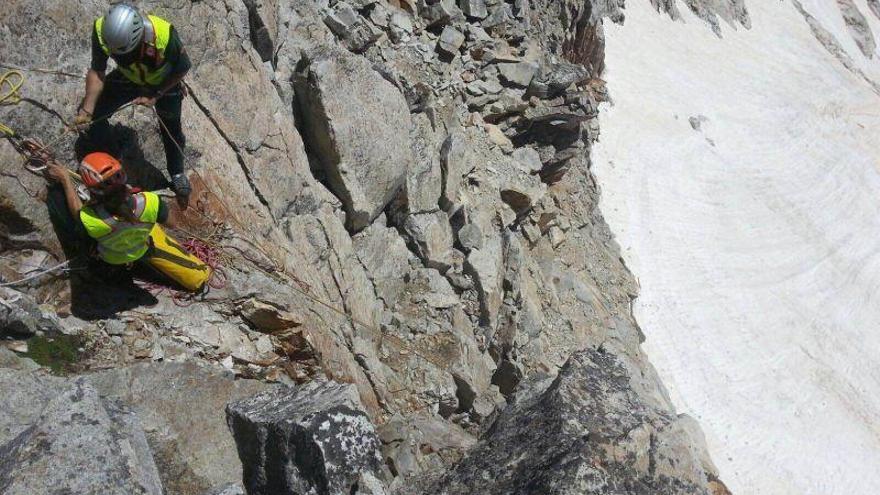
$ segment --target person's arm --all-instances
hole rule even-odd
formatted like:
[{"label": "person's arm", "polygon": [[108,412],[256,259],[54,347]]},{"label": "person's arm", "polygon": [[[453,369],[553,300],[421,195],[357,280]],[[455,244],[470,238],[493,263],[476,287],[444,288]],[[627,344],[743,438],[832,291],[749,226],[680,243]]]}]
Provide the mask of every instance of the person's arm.
[{"label": "person's arm", "polygon": [[93,28],[91,43],[91,62],[89,70],[86,77],[85,95],[78,109],[75,122],[79,124],[83,123],[87,123],[92,119],[97,101],[103,89],[106,70],[109,57],[104,53],[99,41],[97,31]]},{"label": "person's arm", "polygon": [[[187,72],[186,71],[179,73],[172,73],[169,77],[168,81],[157,91],[157,96],[160,97],[172,89],[185,78]],[[181,84],[181,91],[183,87]]]},{"label": "person's arm", "polygon": [[75,220],[78,220],[80,211],[82,207],[82,203],[73,184],[73,181],[67,168],[57,163],[51,163],[48,168],[48,173],[49,177],[59,182],[63,189],[68,210]]},{"label": "person's arm", "polygon": [[90,68],[86,77],[85,96],[80,106],[78,115],[86,115],[90,118],[93,116],[97,101],[103,89],[104,85],[105,72],[96,70]]}]

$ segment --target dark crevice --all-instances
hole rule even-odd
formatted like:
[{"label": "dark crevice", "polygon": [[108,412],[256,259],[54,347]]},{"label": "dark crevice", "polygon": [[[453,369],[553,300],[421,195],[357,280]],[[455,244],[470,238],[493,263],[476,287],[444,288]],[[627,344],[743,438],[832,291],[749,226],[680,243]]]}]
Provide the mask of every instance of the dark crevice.
[{"label": "dark crevice", "polygon": [[[304,54],[299,61],[293,72],[290,82],[293,89],[292,107],[291,109],[295,126],[301,137],[310,172],[315,180],[319,183],[333,196],[339,200],[341,205],[351,204],[350,198],[343,197],[344,188],[333,188],[329,169],[324,163],[339,163],[340,160],[327,130],[323,135],[327,142],[323,143],[324,148],[331,151],[322,153],[320,140],[319,133],[312,131],[321,124],[314,114],[324,114],[323,103],[320,98],[311,99],[309,84],[309,67],[313,58]],[[317,107],[310,111],[308,107],[311,103]],[[350,212],[345,211],[347,224]]]},{"label": "dark crevice", "polygon": [[243,0],[248,12],[249,34],[251,43],[263,62],[272,61],[273,70],[276,67],[276,62],[274,45],[268,29],[258,11],[254,0]]},{"label": "dark crevice", "polygon": [[515,392],[518,385],[523,378],[521,370],[515,366],[512,362],[507,359],[502,359],[492,377],[491,384],[498,386],[501,394],[506,397],[510,397]]},{"label": "dark crevice", "polygon": [[308,162],[309,169],[313,177],[329,191],[333,195],[338,197],[333,191],[328,178],[324,167],[312,144],[304,115],[298,100],[299,96],[295,93],[292,103],[292,109],[294,124],[302,139],[304,149]]}]

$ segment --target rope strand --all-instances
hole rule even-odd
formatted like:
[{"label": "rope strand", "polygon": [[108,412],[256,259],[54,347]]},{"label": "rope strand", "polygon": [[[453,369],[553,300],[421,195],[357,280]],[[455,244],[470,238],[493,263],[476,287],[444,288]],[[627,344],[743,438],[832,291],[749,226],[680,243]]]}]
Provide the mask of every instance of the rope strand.
[{"label": "rope strand", "polygon": [[44,270],[39,271],[36,273],[22,279],[6,283],[0,284],[0,287],[9,287],[17,285],[37,278],[44,275],[52,272],[60,268],[66,267],[70,264],[71,260],[67,260],[59,264]]}]

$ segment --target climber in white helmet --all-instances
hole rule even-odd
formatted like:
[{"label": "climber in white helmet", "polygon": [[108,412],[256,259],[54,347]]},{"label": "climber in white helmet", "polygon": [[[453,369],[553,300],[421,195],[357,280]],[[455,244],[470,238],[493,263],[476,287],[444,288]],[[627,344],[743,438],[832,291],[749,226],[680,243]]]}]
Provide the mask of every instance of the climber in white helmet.
[{"label": "climber in white helmet", "polygon": [[[75,123],[84,127],[88,126],[87,138],[94,151],[104,151],[119,154],[110,135],[110,127],[106,118],[128,102],[149,106],[154,106],[161,121],[160,128],[172,187],[183,205],[192,190],[185,172],[183,152],[185,141],[181,125],[182,100],[187,91],[182,81],[191,65],[177,32],[168,21],[154,15],[143,15],[130,5],[118,4],[112,7],[107,15],[95,20],[92,31],[92,58],[87,77],[85,95],[79,107]],[[108,59],[113,59],[117,70],[105,76]]]}]

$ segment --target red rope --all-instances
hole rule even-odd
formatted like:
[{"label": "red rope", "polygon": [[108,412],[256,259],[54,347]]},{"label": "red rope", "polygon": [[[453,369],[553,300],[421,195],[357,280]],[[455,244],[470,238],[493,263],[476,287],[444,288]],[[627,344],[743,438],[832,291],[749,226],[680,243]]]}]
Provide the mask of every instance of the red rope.
[{"label": "red rope", "polygon": [[[227,274],[220,264],[221,258],[219,249],[213,245],[196,238],[191,238],[180,244],[186,251],[200,260],[211,268],[212,272],[211,276],[206,283],[207,287],[220,290],[227,286]],[[169,293],[172,301],[176,306],[187,307],[193,304],[195,294],[173,288],[164,284],[142,281],[140,286],[151,293],[155,298],[164,293]]]},{"label": "red rope", "polygon": [[207,283],[211,288],[218,289],[222,289],[226,287],[227,283],[227,275],[220,265],[220,249],[211,244],[196,238],[191,238],[181,244],[189,253],[202,261],[212,269],[212,274]]}]

